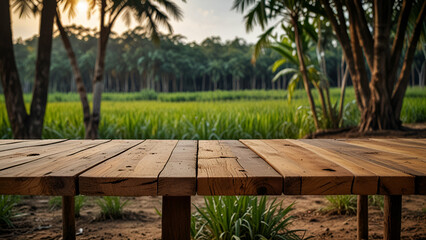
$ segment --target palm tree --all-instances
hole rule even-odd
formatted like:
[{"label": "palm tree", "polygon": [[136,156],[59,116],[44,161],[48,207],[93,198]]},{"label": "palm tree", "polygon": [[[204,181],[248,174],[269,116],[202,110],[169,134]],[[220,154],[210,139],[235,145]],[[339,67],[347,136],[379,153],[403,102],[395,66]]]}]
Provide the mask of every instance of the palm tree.
[{"label": "palm tree", "polygon": [[[308,98],[311,110],[314,120],[315,127],[319,130],[320,126],[316,111],[314,99],[313,99],[309,83],[308,69],[307,68],[304,57],[301,36],[302,35],[299,20],[301,16],[308,16],[307,14],[306,8],[304,8],[304,0],[297,1],[287,0],[282,1],[268,0],[234,0],[233,8],[244,13],[247,7],[253,6],[245,17],[247,31],[252,30],[255,25],[259,24],[264,30],[269,23],[269,20],[277,17],[281,17],[280,23],[285,22],[289,22],[293,28],[299,65],[299,69]],[[261,49],[269,44],[269,38],[278,24],[271,27],[262,34],[257,44],[254,52],[255,56],[259,54]]]},{"label": "palm tree", "polygon": [[[91,0],[90,4],[92,9],[99,8],[100,16],[100,26],[96,60],[93,79],[93,102],[92,111],[90,114],[90,108],[83,107],[85,127],[85,138],[92,139],[98,138],[98,131],[100,119],[101,99],[103,88],[103,76],[105,68],[105,60],[108,40],[110,36],[112,28],[117,19],[121,14],[128,20],[132,14],[138,22],[144,26],[148,35],[155,41],[159,41],[159,26],[165,26],[171,33],[173,29],[170,24],[170,20],[167,14],[178,20],[182,19],[182,11],[176,4],[168,0],[99,0],[101,1]],[[86,106],[85,99],[86,91],[79,91],[82,100],[82,104]],[[64,44],[68,52],[72,51],[69,45]],[[76,65],[76,61],[71,60],[71,63]],[[166,12],[164,12],[160,9],[164,8]],[[70,60],[73,55],[69,54]],[[81,85],[77,87],[82,90]],[[62,34],[66,37],[68,35]]]},{"label": "palm tree", "polygon": [[56,4],[56,0],[43,0],[41,3],[21,0],[17,0],[13,2],[22,16],[28,14],[31,10],[40,7],[36,4],[42,4],[39,40],[38,42],[35,78],[33,90],[33,97],[30,109],[30,114],[27,113],[23,98],[21,85],[15,59],[13,48],[10,14],[10,7],[9,0],[4,0],[0,2],[0,75],[5,97],[7,110],[9,119],[12,129],[14,138],[41,138],[43,127],[48,91],[52,43],[53,23],[55,15]]}]

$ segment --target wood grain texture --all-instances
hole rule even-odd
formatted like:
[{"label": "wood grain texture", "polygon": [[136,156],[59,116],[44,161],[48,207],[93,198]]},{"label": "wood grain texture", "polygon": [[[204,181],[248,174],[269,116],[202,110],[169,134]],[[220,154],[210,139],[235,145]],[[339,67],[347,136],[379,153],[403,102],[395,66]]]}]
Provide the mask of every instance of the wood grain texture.
[{"label": "wood grain texture", "polygon": [[368,195],[358,195],[357,198],[357,240],[368,240]]},{"label": "wood grain texture", "polygon": [[286,140],[242,140],[242,142],[259,155],[284,177],[284,194],[298,195],[301,194],[305,195],[340,194],[350,194],[354,175],[346,169],[334,163],[311,151],[296,144],[292,141]]},{"label": "wood grain texture", "polygon": [[162,240],[190,240],[191,238],[190,234],[191,216],[191,196],[163,196],[162,209]]},{"label": "wood grain texture", "polygon": [[30,148],[39,146],[43,146],[57,143],[66,141],[66,139],[53,139],[49,140],[31,140],[33,141],[25,140],[14,140],[10,141],[0,142],[0,143],[4,142],[0,146],[0,152],[2,152],[15,149],[24,148]]},{"label": "wood grain texture", "polygon": [[26,141],[30,141],[28,140],[12,139],[0,139],[0,145],[4,145],[17,143]]},{"label": "wood grain texture", "polygon": [[178,141],[176,140],[147,140],[133,148],[114,157],[81,174],[79,178],[79,185],[80,193],[86,195],[127,196],[153,196],[157,195],[157,187],[159,175],[169,159]]},{"label": "wood grain texture", "polygon": [[375,149],[386,152],[406,155],[410,157],[414,157],[420,159],[418,160],[426,161],[426,147],[420,147],[417,145],[411,144],[413,145],[408,145],[404,144],[402,145],[393,141],[386,141],[386,139],[349,139],[344,141],[346,142],[355,145],[359,146],[364,147]]},{"label": "wood grain texture", "polygon": [[0,170],[0,194],[44,195],[53,195],[72,196],[76,194],[76,175],[80,172],[72,172],[66,173],[62,170],[78,165],[82,172],[87,168],[88,163],[80,164],[93,150],[105,144],[111,148],[107,142],[110,140],[84,140],[82,145],[80,141],[76,141],[75,144],[67,145],[68,151],[62,145],[62,150],[53,154],[47,155],[40,159],[7,169]]},{"label": "wood grain texture", "polygon": [[196,193],[197,149],[198,147],[197,141],[193,140],[180,140],[177,144],[170,157],[166,165],[160,174],[158,181],[158,195],[165,196],[189,196],[197,194]]},{"label": "wood grain texture", "polygon": [[402,195],[385,195],[384,200],[384,235],[383,240],[401,240],[401,221],[402,199]]},{"label": "wood grain texture", "polygon": [[[87,145],[91,143],[85,140],[70,140],[64,141],[58,143],[39,146],[33,147],[14,149],[2,152],[0,152],[0,171],[5,169],[14,167],[31,162],[40,160],[40,159],[60,153],[67,155],[69,151],[79,150],[87,148]],[[98,144],[95,140],[94,144]],[[38,140],[34,142],[38,142]]]},{"label": "wood grain texture", "polygon": [[[346,143],[344,140],[321,139],[314,139],[310,140],[306,139],[307,140],[299,140],[314,146],[315,146],[339,155],[345,160],[338,163],[344,167],[350,169],[347,162],[347,160],[373,173],[374,175],[379,177],[377,192],[373,193],[365,191],[360,184],[354,185],[353,193],[358,194],[413,194],[415,189],[414,176],[403,172],[399,168],[391,167],[385,162],[388,162],[389,155],[394,155],[384,152],[378,151],[374,149],[369,149]],[[363,179],[359,175],[357,179]]]},{"label": "wood grain texture", "polygon": [[[350,151],[359,157],[376,164],[385,167],[411,175],[413,180],[408,183],[404,179],[400,179],[396,177],[389,178],[381,177],[380,182],[385,184],[380,186],[379,193],[385,195],[415,194],[426,194],[426,162],[416,157],[390,152],[380,151],[374,147],[368,148],[351,144],[350,141],[343,143],[343,141],[336,141],[337,144],[342,147],[342,151],[347,153]],[[405,144],[401,144],[401,148],[406,147]],[[394,139],[390,139],[394,142],[399,142]],[[411,182],[414,181],[414,184]]]},{"label": "wood grain texture", "polygon": [[75,223],[75,197],[73,196],[63,196],[62,199],[62,217],[63,235],[63,240],[75,240],[76,238]]},{"label": "wood grain texture", "polygon": [[281,194],[282,190],[282,177],[262,159],[238,141],[234,140],[226,140],[222,141],[199,141],[198,163],[197,192],[200,195],[272,195]]}]

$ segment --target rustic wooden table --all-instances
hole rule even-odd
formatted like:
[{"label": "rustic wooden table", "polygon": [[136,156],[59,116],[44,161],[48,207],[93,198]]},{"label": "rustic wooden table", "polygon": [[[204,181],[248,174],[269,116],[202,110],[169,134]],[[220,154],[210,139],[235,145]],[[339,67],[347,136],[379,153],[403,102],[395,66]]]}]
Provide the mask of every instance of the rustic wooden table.
[{"label": "rustic wooden table", "polygon": [[385,195],[385,220],[384,239],[399,239],[401,226],[401,195],[417,194],[426,195],[426,139],[405,139],[287,140],[279,140],[202,140],[198,141],[186,140],[0,140],[0,194],[19,195],[56,195],[63,196],[63,231],[64,239],[75,239],[74,204],[74,196],[78,194],[100,196],[163,196],[162,235],[164,239],[190,239],[190,203],[192,195],[318,195],[351,194],[358,195],[358,239],[368,239],[367,195]]}]

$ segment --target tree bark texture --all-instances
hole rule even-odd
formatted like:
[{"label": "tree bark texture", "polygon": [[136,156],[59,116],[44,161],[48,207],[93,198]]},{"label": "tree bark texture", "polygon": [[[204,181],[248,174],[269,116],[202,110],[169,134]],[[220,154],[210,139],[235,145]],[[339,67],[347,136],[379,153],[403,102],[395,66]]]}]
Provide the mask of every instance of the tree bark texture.
[{"label": "tree bark texture", "polygon": [[105,65],[106,48],[109,36],[111,29],[111,25],[105,26],[105,18],[106,4],[106,0],[102,0],[100,12],[101,12],[100,27],[100,32],[98,42],[98,48],[93,81],[93,103],[92,112],[88,126],[86,129],[85,138],[88,139],[95,139],[99,137],[98,133],[100,118],[101,101],[101,97],[103,89],[103,77]]},{"label": "tree bark texture", "polygon": [[297,21],[297,16],[293,16],[292,19],[292,24],[294,29],[297,52],[298,57],[299,61],[299,66],[303,81],[305,89],[307,93],[310,106],[312,114],[313,114],[314,122],[316,129],[319,129],[320,127],[315,107],[314,99],[313,99],[310,87],[305,64],[303,57],[303,53],[302,44],[301,46],[299,31]]},{"label": "tree bark texture", "polygon": [[[400,116],[403,99],[409,80],[411,67],[415,51],[421,32],[422,24],[425,19],[425,10],[426,2],[416,3],[412,1],[405,0],[401,3],[395,37],[391,39],[392,18],[394,1],[373,0],[373,22],[374,34],[371,33],[365,14],[362,1],[358,0],[340,1],[321,0],[322,4],[337,37],[342,46],[344,55],[354,87],[358,106],[361,112],[361,118],[359,128],[362,132],[385,129],[397,129],[401,128]],[[409,17],[414,4],[423,5],[418,16],[407,47],[398,81],[396,75],[400,63],[404,40],[407,33]],[[342,4],[346,4],[349,17],[349,35],[347,29]],[[366,65],[371,73],[371,79],[368,75]]]},{"label": "tree bark texture", "polygon": [[30,115],[27,114],[23,98],[22,90],[16,65],[13,49],[10,15],[10,8],[9,1],[1,1],[0,10],[0,73],[6,101],[6,107],[14,138],[25,139],[31,138],[36,139],[41,138],[47,100],[51,52],[52,46],[52,33],[56,7],[56,0],[44,0],[41,14],[40,29],[40,35],[38,43],[38,48],[36,64],[36,73],[33,91],[33,96],[30,111]]},{"label": "tree bark texture", "polygon": [[53,30],[54,19],[56,14],[56,0],[43,0],[43,8],[41,13],[40,30],[40,36],[38,42],[38,48],[36,64],[36,73],[33,91],[33,97],[30,111],[30,115],[29,138],[41,138],[43,127],[47,98],[49,81],[50,63],[52,46]]},{"label": "tree bark texture", "polygon": [[68,56],[72,70],[75,83],[77,88],[82,106],[83,112],[83,118],[85,129],[87,129],[90,119],[90,108],[85,87],[79,66],[78,67],[77,59],[74,52],[66,31],[62,26],[59,13],[57,11],[56,20],[56,24],[60,32],[60,34],[63,44]]}]

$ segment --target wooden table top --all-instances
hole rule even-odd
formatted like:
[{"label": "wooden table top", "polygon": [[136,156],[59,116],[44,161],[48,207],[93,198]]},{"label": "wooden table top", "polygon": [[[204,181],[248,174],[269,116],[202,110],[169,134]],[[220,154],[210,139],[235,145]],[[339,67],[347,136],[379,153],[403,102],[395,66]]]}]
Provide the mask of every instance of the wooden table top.
[{"label": "wooden table top", "polygon": [[146,140],[60,140],[0,140],[0,194],[27,195],[58,195],[69,196],[79,194],[105,196],[145,196],[168,195],[172,196],[205,195],[277,195],[282,194],[299,195],[348,194],[371,195],[376,194],[389,195],[426,194],[426,139],[357,139],[335,140],[328,139],[278,140]]}]

